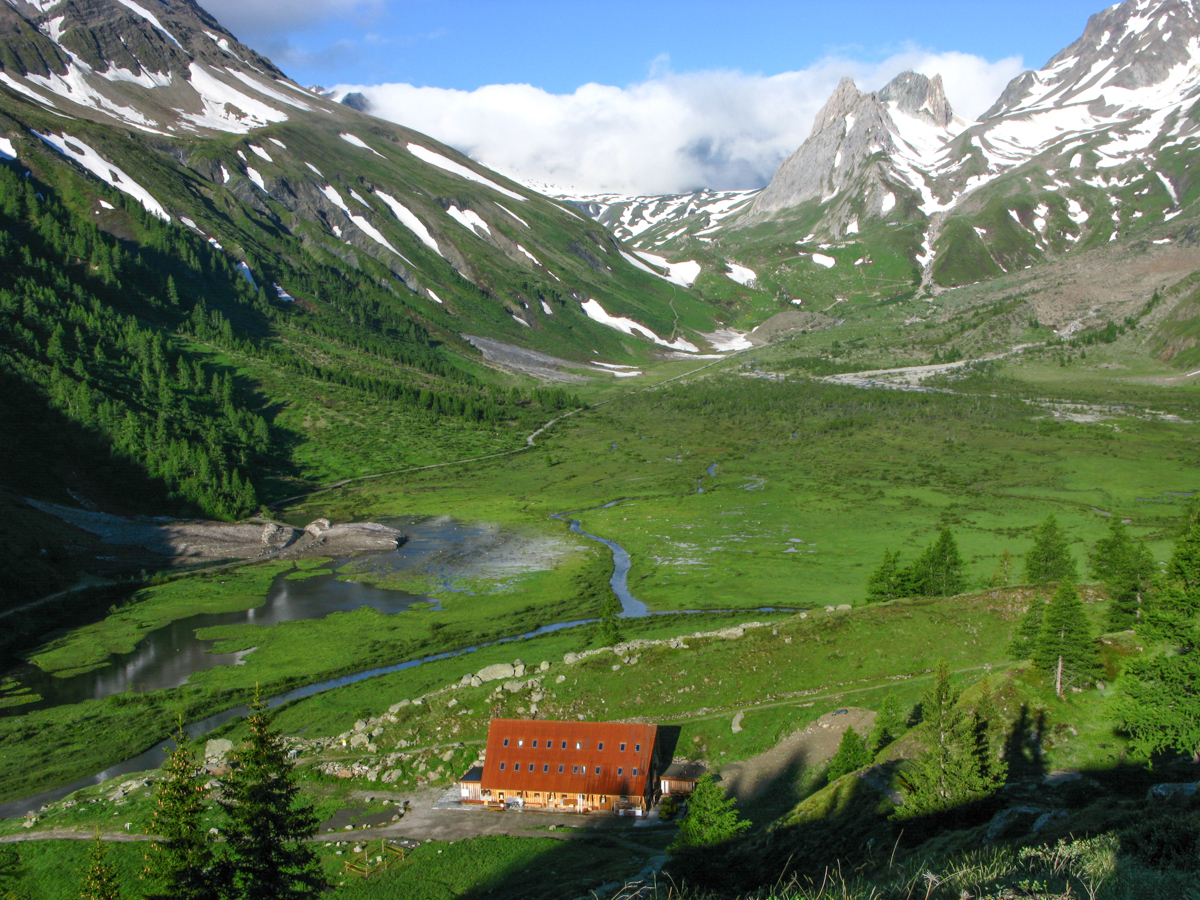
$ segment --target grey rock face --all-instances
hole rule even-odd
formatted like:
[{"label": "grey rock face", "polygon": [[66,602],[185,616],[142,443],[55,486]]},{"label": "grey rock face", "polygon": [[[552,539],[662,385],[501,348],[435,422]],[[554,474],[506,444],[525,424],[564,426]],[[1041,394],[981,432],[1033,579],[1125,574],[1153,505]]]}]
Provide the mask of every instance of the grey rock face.
[{"label": "grey rock face", "polygon": [[749,224],[769,218],[811,200],[830,201],[845,193],[827,214],[831,233],[840,238],[849,223],[860,215],[881,215],[886,197],[893,191],[887,179],[897,180],[887,162],[903,149],[894,114],[901,113],[943,129],[953,117],[940,76],[931,79],[916,73],[905,71],[878,93],[862,93],[851,79],[843,79],[816,118],[811,136],[780,168],[768,186],[755,199],[741,220]]}]

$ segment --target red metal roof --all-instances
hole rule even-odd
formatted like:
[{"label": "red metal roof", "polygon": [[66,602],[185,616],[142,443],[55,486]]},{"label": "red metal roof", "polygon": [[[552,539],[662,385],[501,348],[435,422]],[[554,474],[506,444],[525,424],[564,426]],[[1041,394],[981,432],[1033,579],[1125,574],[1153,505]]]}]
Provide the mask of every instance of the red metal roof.
[{"label": "red metal roof", "polygon": [[658,726],[631,723],[493,719],[490,724],[482,783],[482,790],[645,796]]}]

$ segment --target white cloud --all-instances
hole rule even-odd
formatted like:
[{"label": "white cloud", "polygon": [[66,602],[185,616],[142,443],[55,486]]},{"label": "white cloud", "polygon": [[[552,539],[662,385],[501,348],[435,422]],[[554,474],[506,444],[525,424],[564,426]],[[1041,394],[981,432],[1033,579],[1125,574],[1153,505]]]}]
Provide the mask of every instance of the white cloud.
[{"label": "white cloud", "polygon": [[374,114],[424,132],[507,174],[576,190],[633,193],[667,193],[701,187],[724,189],[761,187],[809,134],[815,115],[843,76],[853,76],[861,89],[876,90],[904,69],[943,75],[950,103],[961,116],[974,119],[994,102],[1008,82],[1024,68],[1017,57],[992,62],[964,53],[934,53],[913,47],[872,65],[840,57],[829,57],[803,70],[767,76],[725,70],[674,74],[659,60],[649,80],[626,87],[586,84],[570,94],[553,94],[528,84],[490,85],[467,91],[399,84],[339,85],[339,92],[360,91],[372,101]]}]

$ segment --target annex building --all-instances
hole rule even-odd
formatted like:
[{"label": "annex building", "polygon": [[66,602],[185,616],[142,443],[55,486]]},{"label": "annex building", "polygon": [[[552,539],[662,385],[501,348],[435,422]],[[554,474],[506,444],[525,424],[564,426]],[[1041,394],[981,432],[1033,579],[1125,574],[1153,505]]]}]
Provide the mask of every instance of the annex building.
[{"label": "annex building", "polygon": [[656,726],[632,723],[494,719],[490,722],[484,766],[471,769],[459,782],[463,802],[498,808],[512,807],[581,812],[605,812],[621,815],[642,815],[654,804],[660,763]]}]

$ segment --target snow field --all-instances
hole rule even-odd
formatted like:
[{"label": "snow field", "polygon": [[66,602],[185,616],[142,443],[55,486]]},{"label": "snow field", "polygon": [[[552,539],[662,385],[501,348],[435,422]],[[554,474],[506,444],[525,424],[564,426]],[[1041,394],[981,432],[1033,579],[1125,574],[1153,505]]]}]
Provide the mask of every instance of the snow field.
[{"label": "snow field", "polygon": [[255,169],[248,166],[246,170],[247,177],[257,186],[266,193],[268,193],[264,180],[260,173]]},{"label": "snow field", "polygon": [[430,289],[426,288],[427,293],[432,300],[440,305],[444,305],[442,300]]},{"label": "snow field", "polygon": [[339,136],[345,141],[352,145],[369,151],[382,158],[387,159],[382,154],[372,148],[355,135],[347,133],[340,133]]},{"label": "snow field", "polygon": [[[276,122],[288,121],[288,115],[222,81],[199,63],[194,62],[189,66],[190,83],[199,94],[205,110],[200,114],[184,113],[180,117],[195,126],[232,133],[247,133],[252,130]],[[226,109],[227,105],[235,107],[244,115],[238,116]]]},{"label": "snow field", "polygon": [[610,316],[598,301],[590,299],[581,304],[584,313],[591,319],[629,335],[640,335],[659,345],[672,349],[698,352],[699,348],[682,338],[669,342],[660,337],[651,330],[629,318]]},{"label": "snow field", "polygon": [[252,152],[264,160],[269,163],[273,163],[273,158],[266,152],[268,151],[257,145],[251,144],[247,146]]},{"label": "snow field", "polygon": [[526,198],[508,189],[502,187],[494,182],[470,169],[418,144],[408,143],[406,148],[411,154],[424,162],[468,180],[484,185],[507,197],[524,202]]},{"label": "snow field", "polygon": [[6,138],[0,138],[0,158],[11,160],[15,160],[17,157],[15,149],[10,139]]},{"label": "snow field", "polygon": [[398,221],[415,234],[421,242],[440,256],[444,256],[437,242],[424,224],[409,208],[393,197],[381,191],[374,192],[385,203],[396,217]]},{"label": "snow field", "polygon": [[813,253],[811,256],[813,262],[828,269],[834,267],[836,264],[836,259],[821,253]]},{"label": "snow field", "polygon": [[103,159],[96,151],[74,138],[69,137],[64,133],[61,137],[53,134],[42,135],[34,132],[36,136],[62,154],[73,160],[105,182],[139,201],[149,212],[163,220],[170,222],[171,218],[159,202],[144,188],[132,179],[122,170]]},{"label": "snow field", "polygon": [[755,271],[747,267],[742,266],[732,262],[726,261],[729,271],[725,273],[726,277],[744,286],[750,286],[757,280],[757,275]]},{"label": "snow field", "polygon": [[182,50],[183,46],[161,23],[154,15],[130,0],[117,0],[115,1],[149,22],[173,43]]},{"label": "snow field", "polygon": [[[685,288],[690,288],[701,272],[701,263],[694,261],[687,261],[679,263],[670,263],[661,256],[642,251],[635,251],[641,258],[668,271],[666,276],[658,276]],[[629,257],[622,251],[623,256]],[[651,270],[653,274],[659,274]]]},{"label": "snow field", "polygon": [[448,215],[465,228],[474,233],[491,235],[490,227],[478,214],[468,208],[460,209],[452,205],[447,210]]}]

